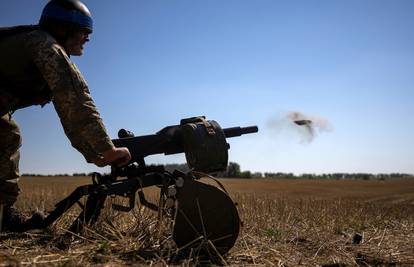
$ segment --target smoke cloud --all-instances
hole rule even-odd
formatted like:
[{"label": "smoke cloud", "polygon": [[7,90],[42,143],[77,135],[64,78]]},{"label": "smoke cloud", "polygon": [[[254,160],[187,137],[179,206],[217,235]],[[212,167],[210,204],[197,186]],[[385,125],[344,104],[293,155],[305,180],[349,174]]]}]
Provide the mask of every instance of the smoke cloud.
[{"label": "smoke cloud", "polygon": [[305,114],[297,111],[293,111],[288,113],[283,116],[271,118],[268,122],[268,127],[277,133],[287,132],[290,135],[295,135],[299,137],[299,143],[311,143],[318,135],[318,133],[325,132],[329,132],[333,130],[331,123],[326,119],[321,117],[310,115]]}]

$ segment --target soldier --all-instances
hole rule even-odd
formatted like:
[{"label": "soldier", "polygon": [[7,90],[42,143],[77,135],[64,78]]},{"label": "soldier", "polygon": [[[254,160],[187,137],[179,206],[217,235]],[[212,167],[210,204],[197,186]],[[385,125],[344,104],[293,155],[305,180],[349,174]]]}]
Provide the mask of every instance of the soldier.
[{"label": "soldier", "polygon": [[128,163],[131,157],[127,148],[115,148],[107,134],[103,123],[89,92],[86,82],[74,63],[70,61],[69,56],[81,56],[83,52],[83,45],[89,40],[89,36],[92,32],[92,17],[86,6],[78,0],[51,0],[44,8],[38,25],[30,26],[19,26],[7,28],[0,28],[0,227],[6,231],[24,231],[39,224],[43,218],[41,214],[34,214],[30,219],[23,216],[12,207],[16,200],[19,193],[18,178],[19,149],[21,145],[21,138],[18,126],[10,116],[15,110],[34,105],[44,105],[52,101],[66,134],[70,140],[73,147],[83,154],[86,160],[99,166],[113,165],[122,166]]}]

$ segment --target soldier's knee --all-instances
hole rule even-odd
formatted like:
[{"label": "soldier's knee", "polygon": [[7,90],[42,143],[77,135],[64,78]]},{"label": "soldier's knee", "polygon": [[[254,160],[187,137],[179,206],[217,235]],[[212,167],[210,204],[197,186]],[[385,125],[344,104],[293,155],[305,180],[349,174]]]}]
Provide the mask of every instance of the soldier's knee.
[{"label": "soldier's knee", "polygon": [[10,181],[0,180],[0,203],[4,205],[5,206],[12,206],[16,201],[20,191],[17,181],[18,180]]},{"label": "soldier's knee", "polygon": [[15,122],[7,116],[3,116],[0,120],[0,152],[1,150],[0,159],[0,180],[10,180],[19,177],[19,162],[20,156],[19,149],[21,145],[21,137],[19,128]]}]

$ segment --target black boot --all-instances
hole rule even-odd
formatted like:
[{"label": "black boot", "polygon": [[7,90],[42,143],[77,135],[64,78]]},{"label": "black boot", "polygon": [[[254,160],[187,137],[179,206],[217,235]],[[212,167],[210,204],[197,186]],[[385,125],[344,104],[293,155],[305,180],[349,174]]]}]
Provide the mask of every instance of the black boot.
[{"label": "black boot", "polygon": [[2,227],[1,231],[6,232],[23,232],[31,229],[35,229],[42,228],[45,217],[43,213],[38,211],[32,214],[30,218],[22,214],[22,213],[11,207],[6,207],[3,212],[3,218]]}]

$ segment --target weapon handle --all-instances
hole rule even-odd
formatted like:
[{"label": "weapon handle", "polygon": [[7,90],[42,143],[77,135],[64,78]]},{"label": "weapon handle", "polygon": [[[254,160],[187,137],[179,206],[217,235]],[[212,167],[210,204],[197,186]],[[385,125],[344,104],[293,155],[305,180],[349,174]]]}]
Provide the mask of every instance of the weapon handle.
[{"label": "weapon handle", "polygon": [[246,127],[238,127],[224,128],[223,131],[225,135],[226,138],[236,137],[245,134],[255,133],[258,132],[258,127],[256,126],[250,126]]}]

